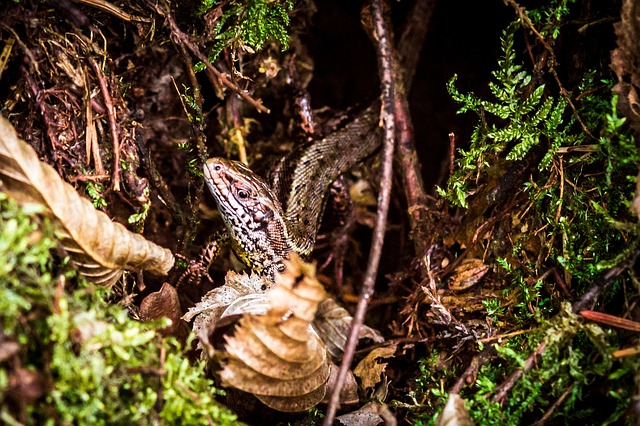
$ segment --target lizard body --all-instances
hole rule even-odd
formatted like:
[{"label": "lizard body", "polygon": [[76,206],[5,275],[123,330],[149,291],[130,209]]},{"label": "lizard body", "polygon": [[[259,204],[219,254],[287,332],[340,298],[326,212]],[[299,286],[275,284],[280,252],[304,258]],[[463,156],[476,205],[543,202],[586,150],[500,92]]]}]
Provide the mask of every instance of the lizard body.
[{"label": "lizard body", "polygon": [[255,272],[273,277],[274,272],[282,269],[282,261],[292,250],[305,257],[312,251],[329,187],[339,176],[370,155],[380,146],[379,116],[379,102],[375,102],[341,129],[323,138],[304,144],[282,159],[271,172],[271,185],[240,162],[219,158],[210,158],[204,165],[205,181],[216,202],[226,227],[226,235],[220,234],[203,249],[195,269],[205,273],[214,257],[218,254],[221,245],[228,242],[238,258]]}]

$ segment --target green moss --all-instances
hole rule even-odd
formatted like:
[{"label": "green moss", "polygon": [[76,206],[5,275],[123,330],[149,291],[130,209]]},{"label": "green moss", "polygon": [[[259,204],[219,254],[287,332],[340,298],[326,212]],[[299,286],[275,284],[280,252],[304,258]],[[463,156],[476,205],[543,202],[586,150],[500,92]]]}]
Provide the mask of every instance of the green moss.
[{"label": "green moss", "polygon": [[[494,263],[495,282],[504,283],[503,300],[485,302],[486,313],[500,334],[522,329],[528,332],[507,339],[495,347],[500,358],[483,365],[473,385],[462,392],[474,422],[485,425],[515,425],[534,422],[547,414],[553,424],[619,424],[634,400],[634,377],[640,365],[637,357],[613,359],[611,352],[630,346],[627,332],[597,326],[572,313],[569,301],[575,301],[600,279],[602,272],[617,265],[638,247],[639,229],[635,215],[630,211],[640,159],[640,151],[624,118],[619,118],[608,70],[590,70],[575,89],[579,96],[569,93],[576,110],[571,110],[555,84],[543,84],[543,75],[537,76],[518,60],[514,48],[514,37],[521,29],[520,22],[514,22],[503,32],[502,53],[490,87],[492,99],[483,99],[472,93],[460,93],[454,76],[447,87],[453,98],[461,104],[460,113],[471,112],[479,116],[468,151],[459,151],[455,169],[445,189],[438,190],[452,205],[466,207],[469,194],[480,197],[498,173],[495,166],[521,159],[536,145],[545,150],[537,167],[507,203],[490,212],[495,217],[510,217],[495,235],[501,235],[511,246],[487,243],[485,257]],[[454,383],[442,383],[444,375],[422,370],[416,381],[413,412],[417,421],[432,425],[434,403],[442,405],[442,388],[447,389]],[[626,318],[637,294],[636,279],[631,272],[621,275],[601,298],[597,310]],[[543,9],[526,12],[539,33],[552,38],[557,38],[572,1],[553,0]],[[541,343],[545,346],[534,365],[508,392],[502,404],[492,401],[498,387],[536,351]],[[469,209],[467,215],[484,215],[483,209]],[[556,280],[567,280],[563,284],[570,296],[561,291]]]},{"label": "green moss", "polygon": [[168,424],[236,424],[235,416],[213,399],[220,393],[204,375],[204,366],[200,363],[190,364],[183,348],[174,339],[161,337],[157,331],[164,323],[142,323],[131,318],[124,309],[104,300],[111,292],[85,283],[64,262],[57,261],[50,253],[56,246],[53,229],[48,221],[20,208],[0,193],[0,258],[5,259],[0,264],[0,324],[4,341],[17,342],[21,348],[13,361],[0,363],[0,415],[4,422],[16,421],[15,405],[9,398],[9,380],[16,365],[38,373],[42,380],[44,395],[28,404],[23,414],[28,424],[146,424],[164,421]]},{"label": "green moss", "polygon": [[[261,50],[269,40],[276,40],[285,50],[288,46],[288,34],[287,29],[290,22],[288,12],[293,9],[293,0],[274,1],[264,0],[230,1],[223,6],[218,6],[216,0],[204,0],[199,10],[199,15],[203,15],[214,7],[221,7],[221,15],[217,22],[213,38],[214,44],[210,51],[208,59],[213,62],[224,48],[231,47],[234,54],[239,47],[249,51]],[[197,63],[195,71],[201,71],[205,67],[203,63]]]}]

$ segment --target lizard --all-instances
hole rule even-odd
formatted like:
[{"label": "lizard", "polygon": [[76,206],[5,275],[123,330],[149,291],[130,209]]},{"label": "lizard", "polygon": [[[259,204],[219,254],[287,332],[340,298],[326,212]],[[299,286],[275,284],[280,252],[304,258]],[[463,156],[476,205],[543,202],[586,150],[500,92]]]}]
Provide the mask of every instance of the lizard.
[{"label": "lizard", "polygon": [[225,224],[226,230],[215,234],[205,246],[197,259],[193,260],[177,282],[181,282],[186,278],[200,280],[202,275],[208,276],[208,268],[225,244],[229,244],[237,257],[254,272],[273,278],[275,273],[283,269],[283,260],[293,251],[305,258],[310,254],[314,245],[327,194],[332,183],[341,175],[376,151],[382,142],[379,121],[380,104],[378,100],[371,105],[340,129],[322,138],[302,144],[280,160],[272,171],[270,184],[240,162],[217,157],[208,159],[203,166],[205,183],[212,194]]}]

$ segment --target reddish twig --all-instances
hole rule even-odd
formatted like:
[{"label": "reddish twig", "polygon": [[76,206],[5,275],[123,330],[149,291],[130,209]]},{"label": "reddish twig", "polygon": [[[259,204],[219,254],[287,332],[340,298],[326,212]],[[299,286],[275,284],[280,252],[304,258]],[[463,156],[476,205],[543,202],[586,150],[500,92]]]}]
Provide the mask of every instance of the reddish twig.
[{"label": "reddish twig", "polygon": [[524,363],[523,367],[518,369],[507,378],[501,385],[496,388],[495,394],[492,400],[502,405],[505,402],[509,392],[521,377],[533,367],[540,359],[545,350],[547,345],[545,341],[542,341],[531,355],[527,359]]},{"label": "reddish twig", "polygon": [[398,42],[398,55],[400,63],[403,67],[404,73],[404,85],[407,92],[410,90],[417,66],[418,61],[434,9],[437,1],[435,0],[417,0],[408,16],[408,20]]},{"label": "reddish twig", "polygon": [[481,367],[486,363],[491,361],[497,357],[497,352],[493,346],[489,346],[481,352],[473,357],[469,365],[456,382],[449,390],[450,393],[459,393],[465,386],[469,386],[473,384]]},{"label": "reddish twig", "polygon": [[25,68],[21,66],[21,71],[30,90],[34,97],[37,106],[45,125],[47,135],[51,144],[51,152],[53,161],[57,163],[58,162],[57,147],[59,144],[57,136],[53,129],[53,125],[46,108],[41,98],[41,92],[36,82],[31,73],[27,72]]},{"label": "reddish twig", "polygon": [[100,68],[97,63],[93,58],[89,57],[88,60],[94,71],[98,80],[102,96],[104,101],[112,137],[113,149],[113,157],[112,185],[113,191],[120,191],[120,146],[116,121],[115,110],[111,96],[105,79]]},{"label": "reddish twig", "polygon": [[449,175],[452,176],[455,170],[455,152],[456,138],[455,133],[451,132],[450,132],[448,136],[449,136],[450,147],[449,148]]},{"label": "reddish twig", "polygon": [[[412,83],[421,49],[435,5],[435,0],[418,0],[411,13],[405,29],[401,37],[398,52],[392,55],[393,66],[395,74],[394,112],[395,116],[397,145],[397,156],[402,183],[407,203],[407,210],[409,214],[411,233],[417,257],[423,259],[427,251],[426,239],[421,237],[420,232],[414,232],[423,221],[427,198],[422,178],[420,161],[416,152],[415,139],[407,98]],[[421,264],[424,273],[424,265]]]},{"label": "reddish twig", "polygon": [[231,81],[227,75],[214,67],[208,59],[191,39],[191,37],[180,30],[172,16],[167,5],[165,11],[154,3],[150,2],[148,3],[160,14],[166,17],[175,43],[184,45],[197,59],[203,63],[206,67],[220,82],[243,98],[252,105],[260,112],[270,113],[270,110],[263,105],[261,100],[257,100],[252,97],[244,90]]},{"label": "reddish twig", "polygon": [[532,426],[542,426],[548,424],[547,422],[550,420],[554,412],[563,404],[566,399],[572,392],[575,386],[575,382],[572,382],[571,385],[566,388],[561,395],[552,405],[545,413],[541,419],[533,423],[532,422]]},{"label": "reddish twig", "polygon": [[385,139],[383,149],[383,158],[381,187],[378,204],[378,211],[369,259],[361,293],[345,348],[344,355],[336,381],[335,387],[332,392],[324,421],[325,426],[332,425],[339,405],[340,393],[342,389],[354,355],[359,333],[363,325],[368,303],[374,291],[374,286],[383,246],[392,183],[393,157],[395,141],[395,124],[394,120],[395,112],[395,79],[392,55],[393,56],[391,34],[387,27],[383,14],[382,0],[371,0],[371,12],[375,35],[378,42],[377,46],[380,77],[382,89],[382,110],[381,117],[383,122]]}]

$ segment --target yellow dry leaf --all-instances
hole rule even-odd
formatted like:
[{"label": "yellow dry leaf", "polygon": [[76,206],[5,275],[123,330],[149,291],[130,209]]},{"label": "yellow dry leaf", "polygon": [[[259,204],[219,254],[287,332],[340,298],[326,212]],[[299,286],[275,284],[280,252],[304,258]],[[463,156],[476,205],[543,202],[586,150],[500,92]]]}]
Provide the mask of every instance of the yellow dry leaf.
[{"label": "yellow dry leaf", "polygon": [[62,180],[55,170],[47,164],[40,161],[34,150],[25,142],[17,138],[14,128],[6,119],[0,117],[0,189],[21,204],[41,206],[44,212],[56,222],[58,236],[62,246],[68,253],[73,263],[88,280],[95,283],[108,286],[116,282],[124,270],[145,270],[155,274],[166,275],[173,266],[175,259],[170,251],[147,240],[142,236],[129,231],[121,224],[113,222],[106,214],[95,209],[89,200],[81,197],[72,186]]},{"label": "yellow dry leaf", "polygon": [[392,344],[390,345],[381,347],[373,350],[358,364],[354,370],[354,375],[359,378],[360,378],[362,386],[365,390],[373,387],[381,381],[381,375],[385,370],[388,362],[379,362],[379,360],[389,358],[393,356],[397,348],[397,344]]}]

